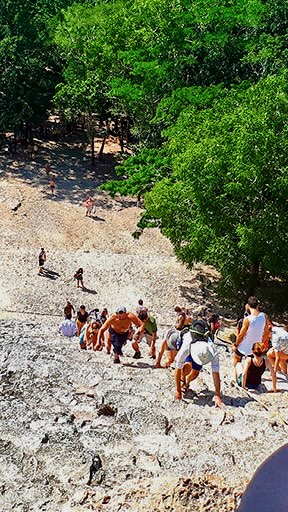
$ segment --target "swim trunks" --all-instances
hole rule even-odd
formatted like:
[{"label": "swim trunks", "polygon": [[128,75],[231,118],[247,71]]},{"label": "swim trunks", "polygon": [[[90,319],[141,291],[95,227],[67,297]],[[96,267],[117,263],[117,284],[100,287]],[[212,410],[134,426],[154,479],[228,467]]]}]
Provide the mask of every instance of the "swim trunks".
[{"label": "swim trunks", "polygon": [[112,327],[109,327],[109,330],[111,343],[113,347],[113,352],[118,355],[122,355],[122,348],[123,346],[127,341],[129,334],[129,330],[123,333],[119,333],[115,331]]}]

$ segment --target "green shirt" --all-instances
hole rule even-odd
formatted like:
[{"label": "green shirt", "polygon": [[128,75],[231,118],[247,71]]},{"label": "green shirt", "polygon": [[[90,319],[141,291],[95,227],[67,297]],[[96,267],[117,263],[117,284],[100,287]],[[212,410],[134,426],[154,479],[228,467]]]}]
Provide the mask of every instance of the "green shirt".
[{"label": "green shirt", "polygon": [[157,325],[155,319],[151,316],[149,315],[147,320],[143,323],[145,323],[145,332],[146,332],[151,335],[157,332]]}]

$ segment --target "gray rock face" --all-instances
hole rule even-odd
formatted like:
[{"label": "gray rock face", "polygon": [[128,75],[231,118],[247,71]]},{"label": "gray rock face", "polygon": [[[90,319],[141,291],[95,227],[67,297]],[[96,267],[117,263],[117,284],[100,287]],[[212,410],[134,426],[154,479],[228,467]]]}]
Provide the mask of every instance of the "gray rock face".
[{"label": "gray rock face", "polygon": [[[180,403],[173,401],[174,384],[172,370],[153,370],[145,346],[142,359],[136,363],[128,357],[134,353],[129,346],[125,347],[124,365],[116,368],[109,357],[103,353],[79,352],[77,340],[66,340],[46,325],[33,323],[2,321],[0,342],[1,348],[1,382],[0,455],[1,475],[0,509],[22,511],[77,511],[93,505],[94,510],[118,510],[124,494],[130,497],[122,510],[139,510],[135,503],[141,504],[141,510],[151,510],[151,502],[143,503],[143,493],[152,491],[147,483],[159,478],[159,487],[177,476],[194,478],[208,474],[224,478],[230,486],[242,481],[242,486],[264,458],[287,439],[285,428],[272,428],[269,422],[269,414],[256,403],[254,408],[248,405],[254,402],[247,397],[239,396],[239,390],[230,386],[225,375],[230,359],[221,351],[224,378],[223,387],[227,410],[226,420],[221,425],[222,411],[213,408],[210,370],[203,372],[185,401]],[[141,498],[136,492],[142,484],[144,489]],[[180,500],[178,505],[167,510],[182,510]],[[269,439],[269,445],[263,444],[263,436]],[[237,407],[230,405],[233,400]]]}]

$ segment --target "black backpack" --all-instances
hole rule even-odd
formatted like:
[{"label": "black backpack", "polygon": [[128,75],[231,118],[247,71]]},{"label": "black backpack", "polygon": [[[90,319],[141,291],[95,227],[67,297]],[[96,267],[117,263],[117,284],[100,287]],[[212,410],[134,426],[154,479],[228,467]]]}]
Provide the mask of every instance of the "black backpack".
[{"label": "black backpack", "polygon": [[189,326],[185,327],[181,330],[180,335],[177,341],[176,345],[178,351],[181,347],[183,342],[183,336],[188,332],[190,333],[191,337],[191,343],[195,343],[198,341],[208,341],[209,333],[210,333],[208,323],[204,320],[196,320]]}]

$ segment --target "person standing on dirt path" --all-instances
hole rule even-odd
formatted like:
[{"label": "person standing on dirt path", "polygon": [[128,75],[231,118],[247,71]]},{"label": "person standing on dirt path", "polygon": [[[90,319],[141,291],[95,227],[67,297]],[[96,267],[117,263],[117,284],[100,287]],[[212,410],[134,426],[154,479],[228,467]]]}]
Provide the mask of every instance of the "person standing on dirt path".
[{"label": "person standing on dirt path", "polygon": [[39,256],[39,275],[41,275],[42,274],[44,269],[44,265],[46,261],[46,253],[44,249],[45,248],[41,248],[41,250]]},{"label": "person standing on dirt path", "polygon": [[47,177],[49,177],[51,172],[51,166],[49,162],[48,161],[45,165],[45,167],[44,167]]},{"label": "person standing on dirt path", "polygon": [[114,363],[120,363],[120,358],[118,357],[122,355],[122,346],[127,342],[132,324],[139,328],[139,329],[134,338],[135,341],[139,341],[140,336],[144,333],[145,325],[135,314],[126,310],[126,307],[122,306],[118,306],[115,313],[108,318],[99,331],[96,347],[96,350],[101,350],[105,331],[108,330],[107,345],[107,352],[110,353],[112,343],[114,356]]},{"label": "person standing on dirt path", "polygon": [[82,290],[84,288],[83,275],[83,268],[79,268],[75,274],[74,277],[77,281],[77,288],[79,288],[81,284],[81,286]]},{"label": "person standing on dirt path", "polygon": [[55,187],[56,186],[55,182],[51,177],[50,182],[50,186],[51,194],[54,195]]},{"label": "person standing on dirt path", "polygon": [[64,315],[66,319],[69,315],[72,316],[72,311],[74,315],[75,313],[75,309],[74,307],[68,299],[67,298],[67,302],[65,307],[64,308]]},{"label": "person standing on dirt path", "polygon": [[94,201],[92,197],[91,196],[85,201],[84,206],[86,210],[85,216],[91,216],[94,205]]}]

